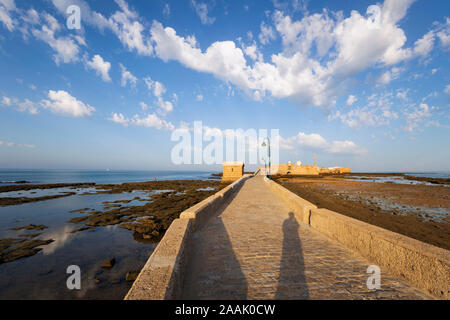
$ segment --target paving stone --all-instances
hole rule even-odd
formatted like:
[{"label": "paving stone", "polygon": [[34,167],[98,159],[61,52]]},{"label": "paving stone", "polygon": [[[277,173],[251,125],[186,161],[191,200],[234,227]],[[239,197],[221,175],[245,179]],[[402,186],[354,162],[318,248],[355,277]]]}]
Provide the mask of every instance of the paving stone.
[{"label": "paving stone", "polygon": [[310,229],[308,225],[298,222],[281,199],[271,191],[260,175],[246,181],[240,190],[230,203],[207,221],[195,234],[191,241],[191,252],[189,256],[184,285],[184,299],[432,299],[429,295],[411,286],[402,280],[382,272],[381,279],[382,290],[368,290],[366,284],[368,275],[366,271],[370,262],[343,246]]}]

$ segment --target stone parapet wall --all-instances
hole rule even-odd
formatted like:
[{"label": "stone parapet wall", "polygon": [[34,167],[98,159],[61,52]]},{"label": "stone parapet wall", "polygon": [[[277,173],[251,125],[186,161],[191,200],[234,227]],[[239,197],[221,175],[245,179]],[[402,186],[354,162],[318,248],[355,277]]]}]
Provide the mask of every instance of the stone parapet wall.
[{"label": "stone parapet wall", "polygon": [[412,285],[427,292],[440,299],[450,299],[450,251],[411,238],[343,215],[326,209],[321,209],[294,194],[290,191],[272,180],[267,180],[271,189],[280,196],[293,211],[296,216],[301,222],[309,224],[311,228],[344,245],[362,256],[385,271],[403,279]]}]

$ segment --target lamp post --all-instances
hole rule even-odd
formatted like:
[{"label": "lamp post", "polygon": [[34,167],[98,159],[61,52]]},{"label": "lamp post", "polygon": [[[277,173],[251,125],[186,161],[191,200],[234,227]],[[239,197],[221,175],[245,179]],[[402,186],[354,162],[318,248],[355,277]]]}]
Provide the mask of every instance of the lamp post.
[{"label": "lamp post", "polygon": [[266,138],[268,143],[266,146],[265,140],[264,142],[263,140],[262,147],[264,147],[268,146],[268,151],[269,167],[269,173],[268,177],[270,180],[271,176],[271,155],[270,140],[268,137]]}]

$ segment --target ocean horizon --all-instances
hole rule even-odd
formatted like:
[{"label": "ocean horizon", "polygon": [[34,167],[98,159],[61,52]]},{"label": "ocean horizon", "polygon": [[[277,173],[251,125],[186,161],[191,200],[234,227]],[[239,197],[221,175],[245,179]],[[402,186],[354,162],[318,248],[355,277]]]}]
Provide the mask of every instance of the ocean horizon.
[{"label": "ocean horizon", "polygon": [[[105,170],[83,169],[0,169],[0,185],[11,185],[20,183],[35,184],[74,183],[118,184],[129,182],[141,182],[159,180],[207,180],[211,178],[211,174],[220,172],[217,170],[206,171],[172,170]],[[438,178],[450,178],[450,171],[417,172],[405,171],[380,171],[378,172],[366,172],[369,173],[402,173],[419,177]]]},{"label": "ocean horizon", "polygon": [[218,171],[199,171],[177,170],[98,170],[54,169],[0,169],[0,185],[8,185],[20,183],[37,184],[68,183],[84,183],[109,184],[117,184],[129,182],[141,182],[159,180],[206,180],[210,178],[212,174]]}]

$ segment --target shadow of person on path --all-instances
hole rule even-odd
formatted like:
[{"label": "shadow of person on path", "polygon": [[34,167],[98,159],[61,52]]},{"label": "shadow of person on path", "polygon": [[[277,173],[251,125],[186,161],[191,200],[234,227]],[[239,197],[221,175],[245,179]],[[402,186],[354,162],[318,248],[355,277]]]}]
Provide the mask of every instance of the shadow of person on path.
[{"label": "shadow of person on path", "polygon": [[275,295],[275,299],[309,299],[309,293],[306,281],[304,262],[301,241],[298,232],[299,224],[296,219],[294,213],[289,212],[289,217],[283,223],[283,241],[282,256],[280,264],[280,270],[277,291]]},{"label": "shadow of person on path", "polygon": [[203,228],[202,232],[195,235],[195,239],[192,243],[189,262],[184,283],[184,293],[181,299],[194,300],[212,299],[225,300],[244,300],[247,298],[248,286],[247,280],[242,270],[232,246],[231,240],[222,219],[219,216]]},{"label": "shadow of person on path", "polygon": [[221,216],[226,207],[235,197],[242,186],[239,186],[225,203],[206,219],[201,224],[193,235],[190,241],[188,259],[183,286],[183,290],[182,299],[191,300],[215,299],[220,300],[246,300],[248,291],[248,285],[247,281],[232,245],[231,240]]}]

